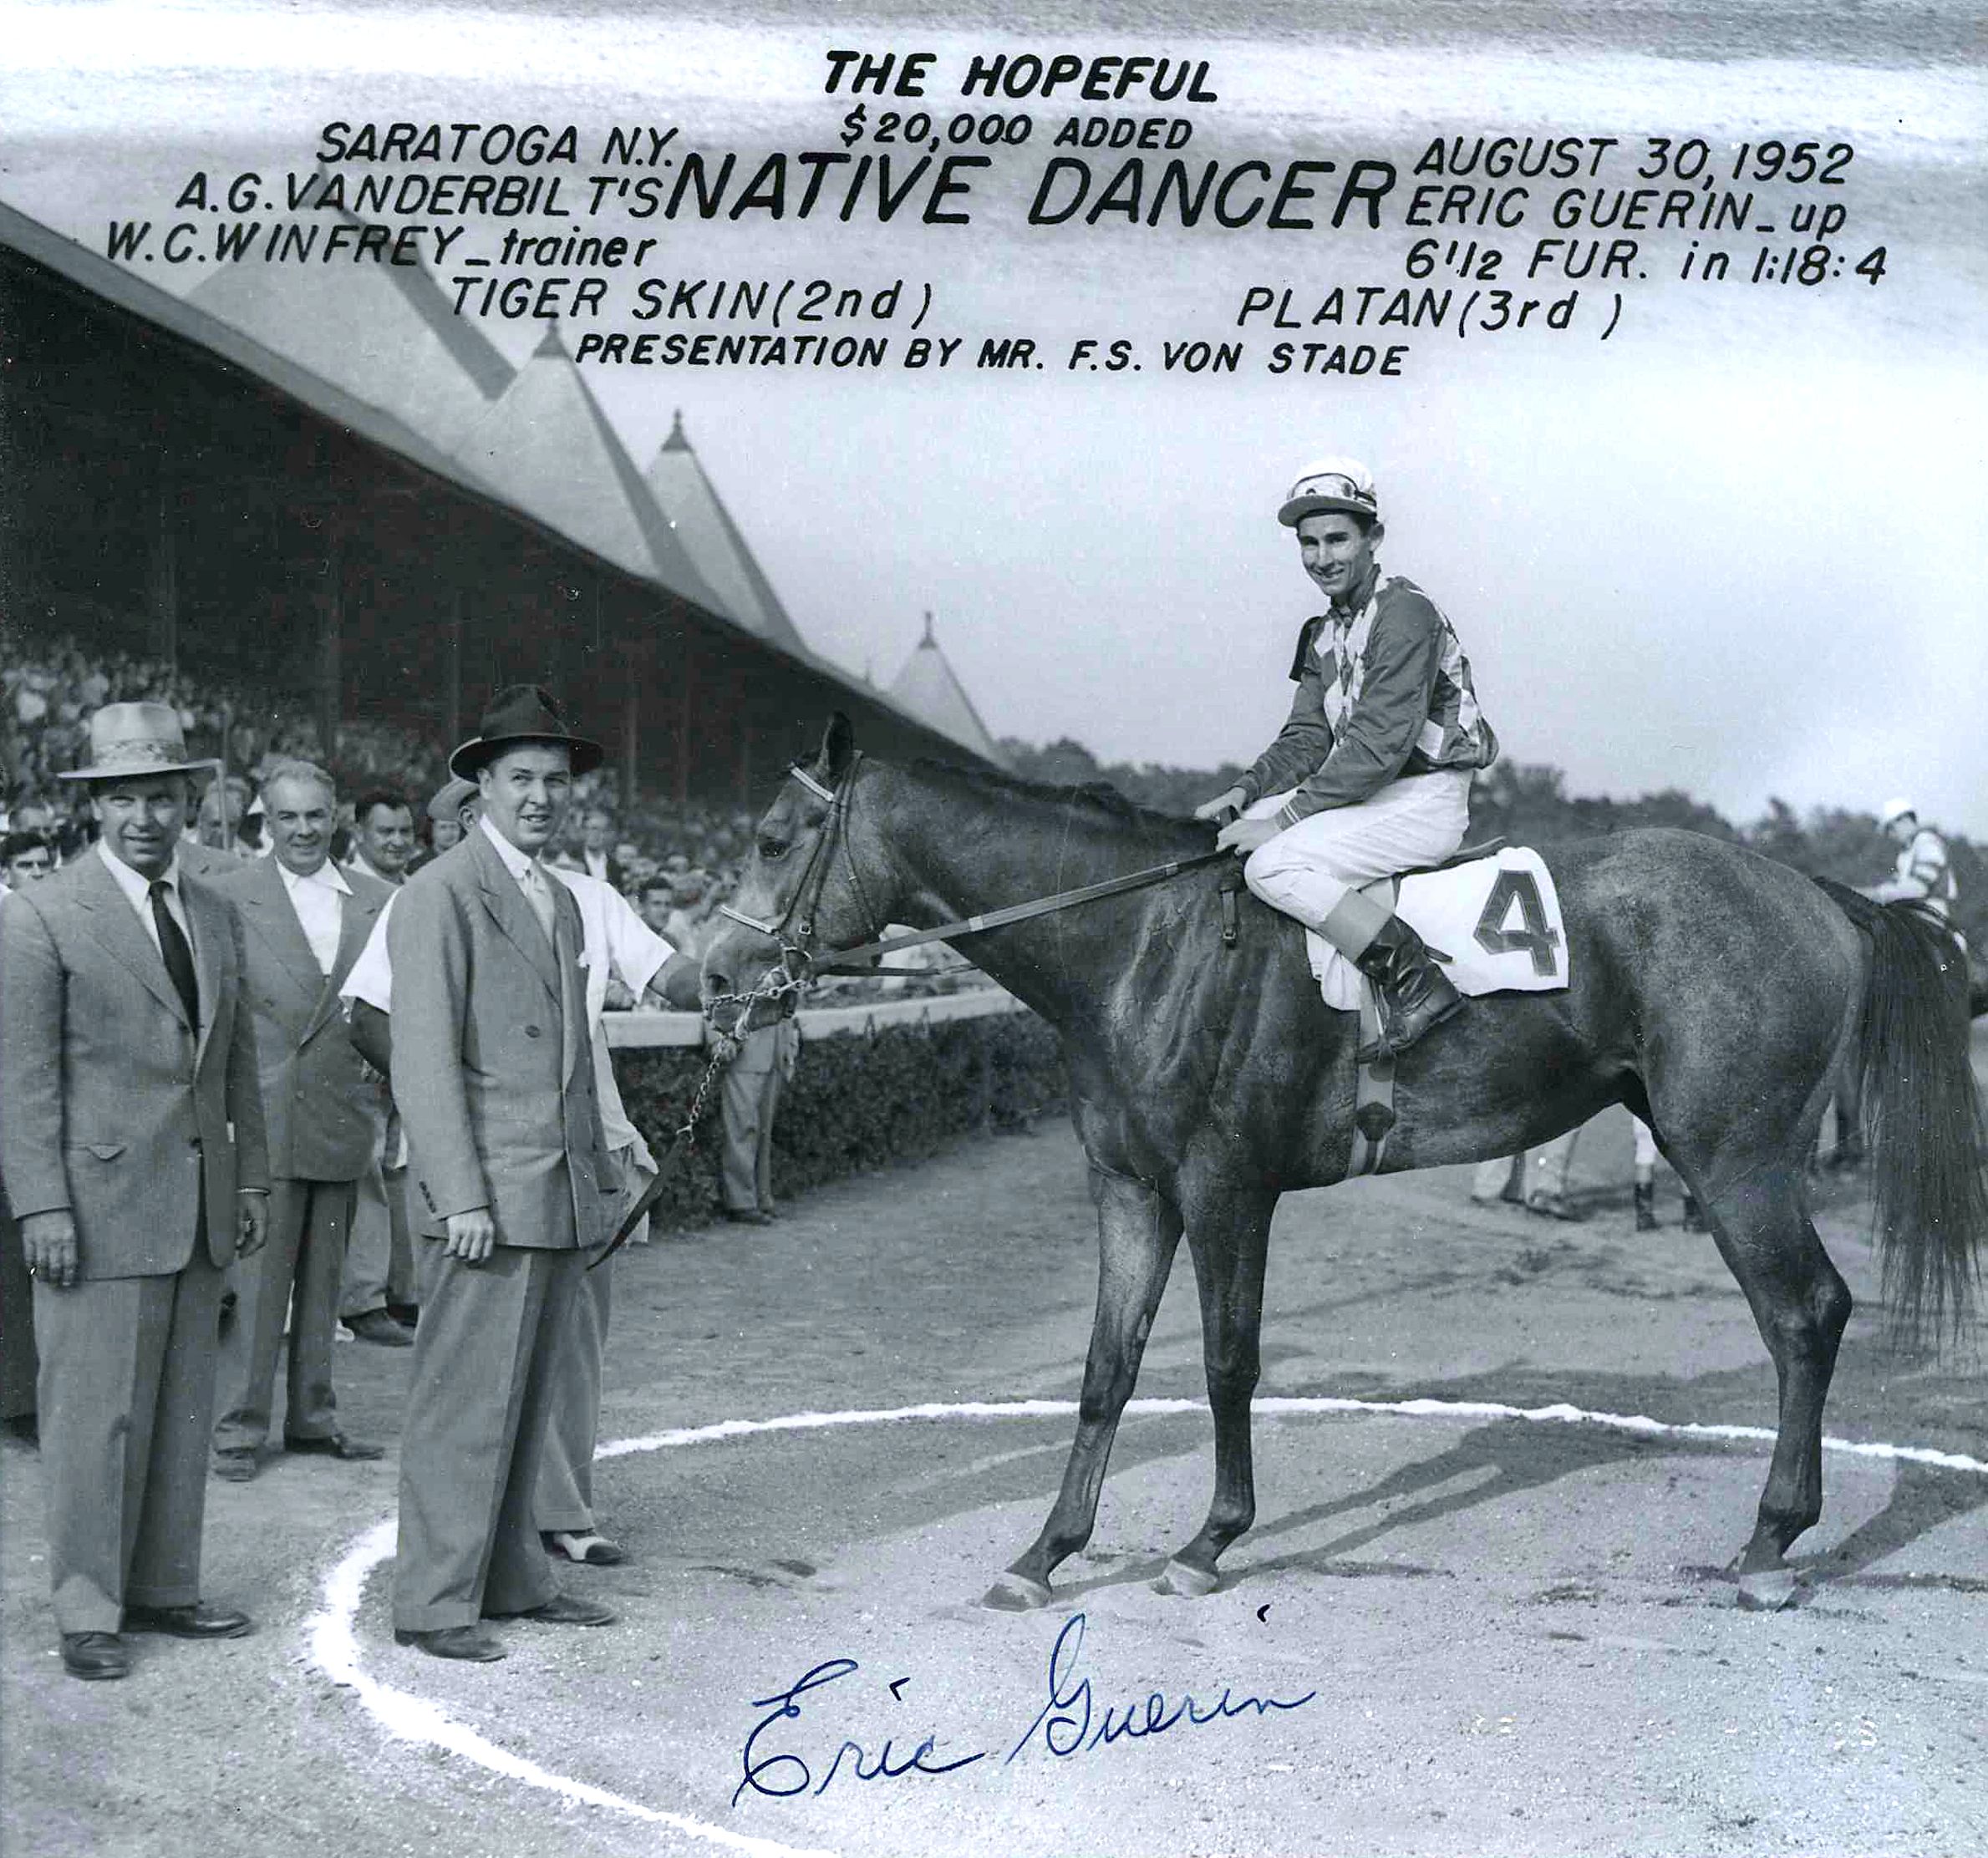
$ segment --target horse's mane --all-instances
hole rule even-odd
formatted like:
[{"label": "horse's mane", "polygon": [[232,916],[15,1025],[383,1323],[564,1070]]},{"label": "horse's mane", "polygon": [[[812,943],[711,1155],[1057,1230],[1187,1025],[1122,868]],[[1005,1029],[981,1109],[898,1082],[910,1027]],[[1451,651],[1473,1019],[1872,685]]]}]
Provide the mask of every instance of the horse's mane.
[{"label": "horse's mane", "polygon": [[1115,831],[1133,830],[1150,835],[1176,835],[1189,831],[1212,838],[1213,828],[1204,822],[1138,805],[1105,781],[1066,785],[1034,780],[999,770],[924,758],[910,764],[914,771],[941,777],[974,792],[996,800],[1019,800],[1087,815],[1092,823]]}]

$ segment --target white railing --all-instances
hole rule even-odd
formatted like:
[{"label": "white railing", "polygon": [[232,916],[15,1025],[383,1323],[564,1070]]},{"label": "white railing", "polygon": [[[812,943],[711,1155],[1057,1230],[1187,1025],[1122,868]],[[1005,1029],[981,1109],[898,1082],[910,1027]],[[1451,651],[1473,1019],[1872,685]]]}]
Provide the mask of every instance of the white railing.
[{"label": "white railing", "polygon": [[[991,986],[954,994],[866,1001],[846,1006],[801,1009],[798,1017],[803,1039],[866,1033],[893,1026],[927,1024],[1028,1011],[1024,1003],[1003,989]],[[706,1043],[707,1028],[701,1017],[692,1013],[638,1011],[607,1013],[603,1018],[611,1049],[694,1047]]]}]

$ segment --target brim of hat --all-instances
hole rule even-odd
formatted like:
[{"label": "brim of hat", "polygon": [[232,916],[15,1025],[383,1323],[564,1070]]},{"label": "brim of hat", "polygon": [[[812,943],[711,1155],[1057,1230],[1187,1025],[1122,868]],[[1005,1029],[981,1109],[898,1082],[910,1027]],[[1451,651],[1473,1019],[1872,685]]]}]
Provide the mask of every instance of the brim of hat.
[{"label": "brim of hat", "polygon": [[1345,498],[1318,495],[1310,495],[1291,499],[1282,505],[1278,513],[1278,520],[1285,527],[1294,527],[1308,515],[1325,512],[1341,512],[1378,520],[1377,510],[1374,505]]},{"label": "brim of hat", "polygon": [[474,782],[478,771],[497,755],[509,749],[535,743],[566,746],[571,752],[571,771],[577,775],[587,774],[599,767],[605,755],[601,744],[583,738],[541,734],[526,734],[490,739],[475,739],[459,746],[450,756],[448,765],[451,775]]},{"label": "brim of hat", "polygon": [[56,779],[67,781],[106,781],[178,773],[212,776],[219,772],[222,764],[217,759],[209,759],[175,764],[118,768],[92,767],[58,773]]}]

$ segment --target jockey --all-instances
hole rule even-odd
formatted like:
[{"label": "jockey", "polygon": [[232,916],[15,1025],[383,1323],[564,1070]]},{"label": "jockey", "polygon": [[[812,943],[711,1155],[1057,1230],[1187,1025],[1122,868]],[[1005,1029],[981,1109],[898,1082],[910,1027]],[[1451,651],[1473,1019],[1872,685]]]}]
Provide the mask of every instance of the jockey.
[{"label": "jockey", "polygon": [[1878,902],[1918,900],[1945,921],[1950,922],[1958,891],[1945,842],[1935,829],[1919,825],[1913,802],[1899,797],[1886,803],[1879,818],[1882,829],[1903,848],[1898,855],[1894,879],[1867,892]]},{"label": "jockey", "polygon": [[1358,886],[1448,857],[1464,840],[1472,772],[1494,760],[1497,743],[1473,695],[1469,664],[1447,618],[1411,581],[1380,574],[1375,554],[1384,534],[1372,476],[1361,463],[1334,457],[1303,471],[1278,511],[1280,523],[1296,530],[1303,567],[1330,604],[1302,628],[1290,675],[1299,688],[1285,727],[1236,785],[1197,808],[1195,817],[1226,819],[1217,843],[1246,856],[1245,879],[1253,894],[1316,931],[1377,984],[1382,1033],[1360,1053],[1362,1063],[1401,1052],[1463,1004],[1412,927],[1360,892]]}]

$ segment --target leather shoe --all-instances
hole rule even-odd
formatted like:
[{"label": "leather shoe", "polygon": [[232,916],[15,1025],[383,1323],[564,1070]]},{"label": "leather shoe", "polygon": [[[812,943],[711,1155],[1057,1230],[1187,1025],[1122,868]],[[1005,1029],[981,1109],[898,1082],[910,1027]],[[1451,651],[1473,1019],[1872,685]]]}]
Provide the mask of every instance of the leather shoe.
[{"label": "leather shoe", "polygon": [[1528,1213],[1569,1223],[1579,1223],[1584,1221],[1586,1215],[1573,1206],[1560,1194],[1541,1190],[1529,1194],[1525,1203]]},{"label": "leather shoe", "polygon": [[592,1627],[603,1627],[615,1623],[619,1617],[613,1609],[577,1596],[562,1592],[537,1607],[514,1615],[491,1617],[511,1617],[545,1624]]},{"label": "leather shoe", "polygon": [[102,1632],[82,1632],[61,1634],[61,1651],[64,1668],[71,1676],[93,1681],[123,1678],[130,1671],[129,1649],[118,1634]]},{"label": "leather shoe", "polygon": [[588,1532],[566,1531],[545,1531],[541,1536],[541,1543],[547,1553],[577,1565],[616,1566],[627,1561],[626,1551],[612,1540]]},{"label": "leather shoe", "polygon": [[253,1447],[217,1449],[213,1456],[213,1470],[216,1476],[226,1481],[245,1482],[252,1480],[259,1474],[259,1456]]},{"label": "leather shoe", "polygon": [[773,1216],[756,1208],[747,1209],[727,1209],[725,1216],[727,1221],[734,1224],[761,1226],[774,1223]]},{"label": "leather shoe", "polygon": [[391,1317],[384,1307],[347,1320],[346,1326],[357,1338],[384,1347],[403,1348],[413,1347],[413,1338],[407,1329]]},{"label": "leather shoe", "polygon": [[155,1608],[128,1604],[125,1610],[125,1631],[135,1632],[154,1632],[185,1639],[236,1638],[250,1635],[253,1628],[248,1616],[238,1611],[198,1602],[191,1605]]},{"label": "leather shoe", "polygon": [[467,1625],[428,1630],[394,1630],[396,1645],[415,1647],[430,1655],[440,1658],[473,1662],[496,1662],[507,1657],[506,1650],[501,1642],[479,1625]]},{"label": "leather shoe", "polygon": [[390,1302],[386,1307],[388,1315],[403,1328],[411,1330],[417,1327],[419,1317],[419,1307],[418,1304]]},{"label": "leather shoe", "polygon": [[342,1433],[335,1432],[326,1438],[284,1436],[285,1451],[296,1454],[327,1455],[343,1461],[367,1461],[384,1458],[385,1449],[383,1445],[351,1439]]}]

